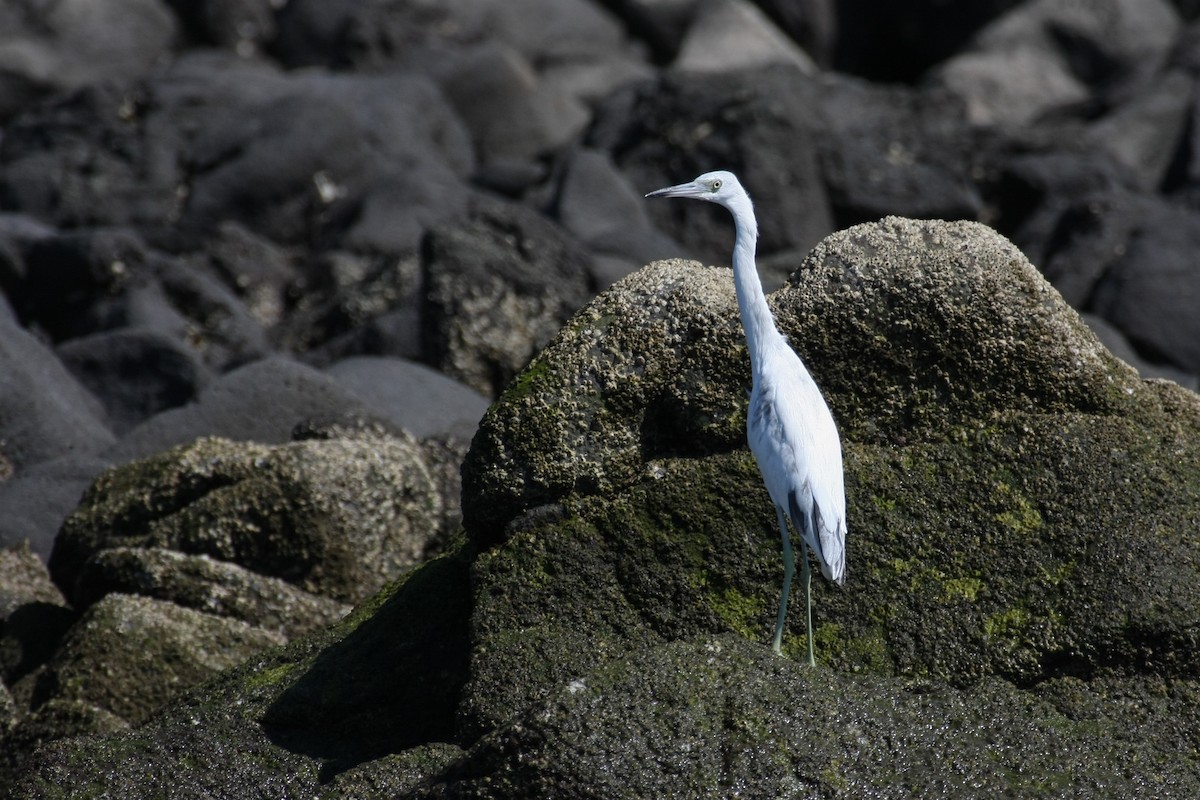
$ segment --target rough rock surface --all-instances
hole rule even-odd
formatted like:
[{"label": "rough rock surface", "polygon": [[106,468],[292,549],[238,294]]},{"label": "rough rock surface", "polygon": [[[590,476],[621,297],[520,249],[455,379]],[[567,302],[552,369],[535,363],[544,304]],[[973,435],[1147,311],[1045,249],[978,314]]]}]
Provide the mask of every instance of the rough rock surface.
[{"label": "rough rock surface", "polygon": [[[853,697],[856,725],[890,742],[826,762],[802,759],[791,731],[749,727],[737,713],[702,742],[722,746],[731,769],[695,792],[864,796],[883,783],[917,795],[981,794],[978,764],[1005,760],[973,745],[1026,730],[988,789],[999,794],[1199,795],[1186,775],[1196,746],[1191,538],[1195,528],[1195,396],[1152,375],[1200,387],[1194,258],[1200,205],[1200,6],[1190,0],[787,0],[196,0],[0,2],[0,543],[12,572],[0,582],[0,796],[18,779],[30,797],[70,786],[78,793],[354,796],[583,794],[601,786],[643,795],[689,791],[653,764],[695,773],[678,754],[693,743],[643,717],[616,714],[647,734],[573,741],[586,684],[606,687],[596,715],[672,689],[670,676],[627,677],[655,665],[720,676],[703,691],[723,708],[762,709],[761,682],[725,689],[754,668],[779,573],[772,519],[743,444],[746,363],[725,272],[647,262],[683,257],[728,264],[729,215],[706,203],[646,202],[644,192],[718,167],[736,170],[757,204],[760,270],[784,326],[810,359],[846,436],[853,592],[818,587],[818,645],[836,680],[771,697]],[[114,712],[121,676],[99,664],[123,625],[101,627],[82,657],[68,657],[92,616],[127,594],[180,648],[148,661],[141,728]],[[246,642],[294,641],[201,689],[168,679],[177,665],[211,663],[188,626],[252,630]],[[964,730],[962,781],[917,765],[943,763],[934,741],[890,728],[928,719],[922,697]],[[1013,242],[1127,366],[1110,358],[1013,248],[978,228],[886,219],[891,215],[983,222]],[[795,757],[795,785],[738,760],[745,730],[764,765]],[[1070,769],[1052,770],[1035,750],[1049,740],[1043,721],[1068,743]],[[55,668],[88,675],[93,693],[55,689]],[[458,471],[485,405],[503,396],[479,434],[463,480]],[[170,459],[207,450],[216,461],[178,471]],[[53,555],[65,599],[32,561]],[[593,764],[637,764],[641,773],[592,774]],[[367,603],[353,620],[322,633],[354,601]],[[390,539],[398,505],[413,534]]]},{"label": "rough rock surface", "polygon": [[[400,797],[713,796],[737,789],[756,796],[998,796],[1070,792],[1188,797],[1200,789],[1188,743],[1199,737],[1195,528],[1200,520],[1200,399],[1172,383],[1145,380],[1111,355],[1012,245],[982,225],[890,219],[829,236],[771,299],[781,326],[813,366],[843,427],[851,526],[847,586],[814,585],[818,670],[802,666],[803,623],[792,615],[783,659],[766,647],[781,575],[773,516],[752,459],[741,444],[747,365],[727,271],[685,262],[656,263],[620,282],[581,311],[488,412],[467,462],[468,542],[411,572],[333,628],[241,665],[131,731],[52,745],[35,754],[15,796],[52,797],[102,768],[116,796],[148,797],[178,773],[219,793],[251,784],[271,797],[322,791],[331,799],[367,789]],[[674,409],[685,430],[659,433],[655,403]],[[537,447],[517,448],[531,419],[545,432]]]}]

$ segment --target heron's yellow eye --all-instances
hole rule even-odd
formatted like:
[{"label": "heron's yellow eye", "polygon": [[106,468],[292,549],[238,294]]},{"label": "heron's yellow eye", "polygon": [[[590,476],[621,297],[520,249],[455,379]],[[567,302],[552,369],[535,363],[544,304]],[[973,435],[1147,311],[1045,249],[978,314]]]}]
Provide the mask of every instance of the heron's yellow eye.
[{"label": "heron's yellow eye", "polygon": [[721,180],[714,180],[711,184],[711,190],[714,192],[720,189],[722,184]]}]

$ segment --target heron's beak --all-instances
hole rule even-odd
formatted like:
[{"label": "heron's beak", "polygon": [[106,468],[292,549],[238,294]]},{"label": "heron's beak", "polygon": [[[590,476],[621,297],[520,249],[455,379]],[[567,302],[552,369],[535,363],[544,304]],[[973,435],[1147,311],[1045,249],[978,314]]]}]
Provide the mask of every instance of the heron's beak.
[{"label": "heron's beak", "polygon": [[644,197],[678,197],[699,198],[703,196],[706,192],[705,188],[694,181],[677,185],[656,190],[648,193]]}]

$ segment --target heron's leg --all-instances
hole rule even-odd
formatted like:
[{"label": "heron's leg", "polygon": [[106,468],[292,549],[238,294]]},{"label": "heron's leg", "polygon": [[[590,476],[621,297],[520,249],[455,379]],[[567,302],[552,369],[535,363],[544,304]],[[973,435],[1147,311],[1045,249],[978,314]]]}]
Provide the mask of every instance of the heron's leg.
[{"label": "heron's leg", "polygon": [[805,594],[806,606],[806,628],[808,652],[808,662],[810,666],[815,666],[814,641],[812,623],[811,572],[806,544],[802,544],[802,573],[801,578]]},{"label": "heron's leg", "polygon": [[784,567],[784,576],[773,645],[773,649],[776,654],[781,654],[782,635],[786,619],[786,612],[794,569],[794,557],[790,539],[787,521],[781,508],[776,506],[778,522],[782,539]]}]

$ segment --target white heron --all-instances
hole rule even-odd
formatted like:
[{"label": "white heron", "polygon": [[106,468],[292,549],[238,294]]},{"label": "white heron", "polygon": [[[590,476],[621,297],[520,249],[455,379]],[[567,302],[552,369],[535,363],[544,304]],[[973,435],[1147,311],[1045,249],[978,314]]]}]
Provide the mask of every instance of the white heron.
[{"label": "white heron", "polygon": [[785,572],[773,644],[774,652],[780,653],[794,564],[788,519],[802,536],[802,581],[806,602],[806,625],[809,665],[815,665],[811,610],[811,572],[807,552],[811,548],[825,577],[840,585],[844,582],[846,518],[841,447],[836,425],[825,401],[805,366],[776,327],[755,267],[757,225],[750,197],[732,172],[718,171],[703,174],[691,182],[652,191],[646,197],[678,197],[700,199],[719,204],[731,212],[735,227],[733,266],[735,289],[751,360],[752,386],[747,421],[748,441],[776,510],[782,541]]}]

